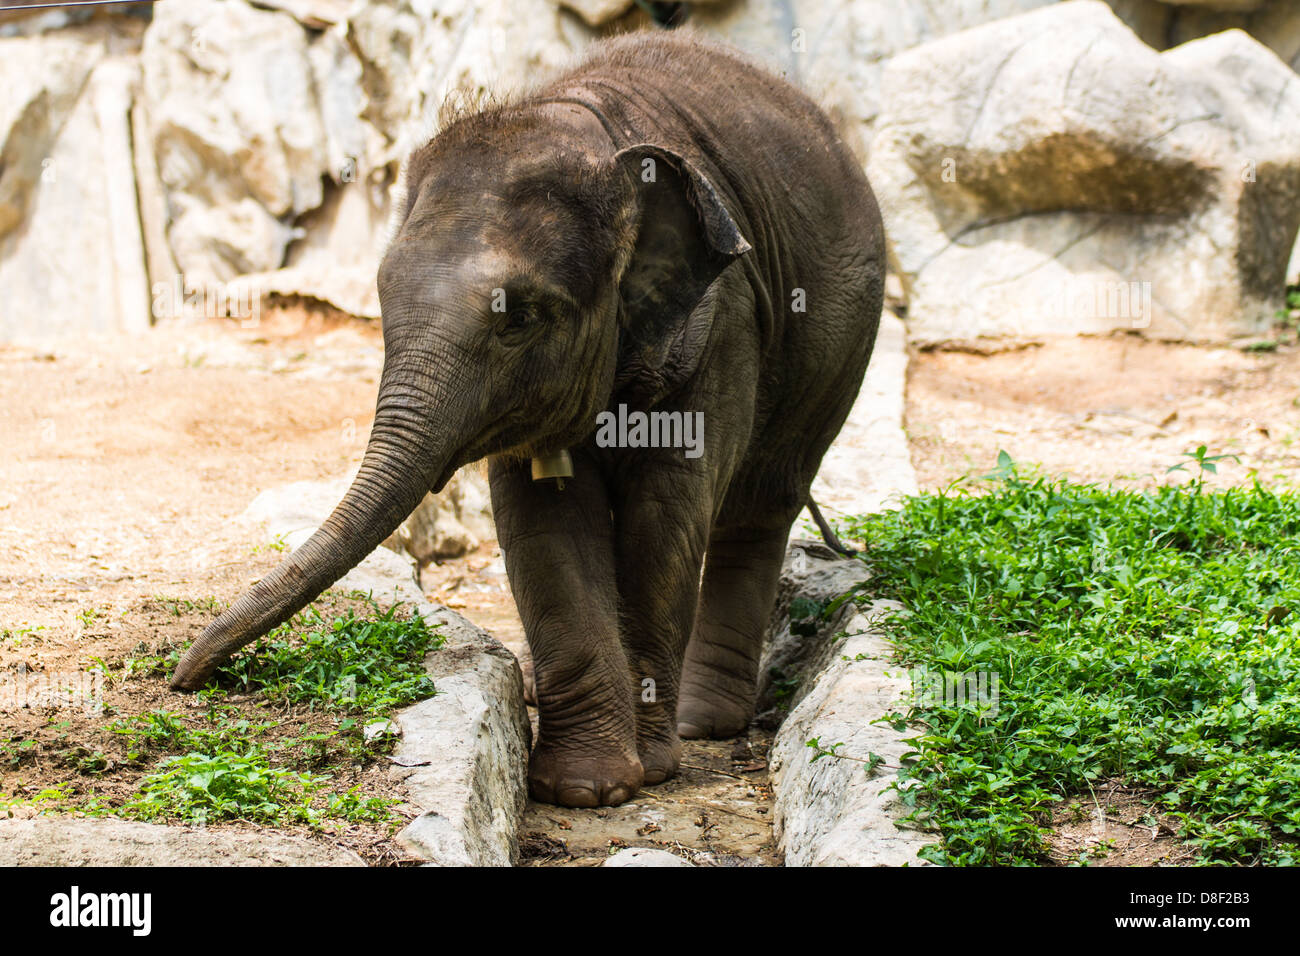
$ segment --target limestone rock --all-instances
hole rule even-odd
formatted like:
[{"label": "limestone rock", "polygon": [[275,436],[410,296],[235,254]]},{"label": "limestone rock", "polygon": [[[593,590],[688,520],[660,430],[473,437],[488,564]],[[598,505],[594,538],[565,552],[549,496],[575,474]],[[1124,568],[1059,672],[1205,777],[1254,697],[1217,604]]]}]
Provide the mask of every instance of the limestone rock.
[{"label": "limestone rock", "polygon": [[320,207],[299,217],[295,225],[302,236],[288,248],[284,269],[254,278],[264,291],[318,298],[350,314],[372,318],[380,317],[376,272],[386,244],[391,195],[396,179],[397,163],[389,154],[389,138],[366,118],[370,105],[364,88],[362,63],[347,42],[347,23],[341,23],[314,40],[307,51],[325,139],[328,174]]},{"label": "limestone rock", "polygon": [[490,497],[485,477],[478,469],[467,468],[458,471],[438,495],[428,494],[399,531],[404,549],[421,564],[458,557],[477,548],[485,540],[495,535],[491,517]]},{"label": "limestone rock", "polygon": [[[908,733],[876,720],[893,711],[905,709],[911,685],[902,668],[891,665],[891,647],[878,628],[882,618],[901,610],[897,602],[878,600],[863,608],[850,598],[832,610],[831,603],[869,582],[870,566],[859,559],[844,559],[814,541],[795,541],[783,568],[770,636],[761,659],[757,723],[777,729],[769,759],[774,796],[774,827],[787,865],[917,865],[916,852],[935,837],[894,825],[911,811],[893,793],[883,794],[893,770],[879,768],[869,777],[864,762],[875,752],[896,769]],[[815,752],[806,745],[814,738],[843,756],[814,759]]]},{"label": "limestone rock", "polygon": [[508,5],[486,5],[468,0],[390,0],[360,5],[350,11],[347,29],[348,42],[358,51],[363,67],[362,87],[369,103],[365,118],[389,137],[391,159],[398,162],[435,132],[440,114],[449,96],[463,104],[503,97],[536,81],[544,71],[565,66],[596,34],[574,17],[562,13],[552,0],[517,0]]},{"label": "limestone rock", "polygon": [[908,332],[921,342],[992,335],[1065,334],[1138,327],[1159,338],[1221,340],[1260,331],[1271,322],[1300,220],[1300,129],[1275,117],[1300,115],[1300,82],[1271,52],[1239,31],[1210,37],[1161,54],[1149,49],[1098,0],[1072,0],[931,42],[893,57],[883,72],[884,105],[867,170],[882,206],[890,246],[909,299]]},{"label": "limestone rock", "polygon": [[315,29],[322,29],[333,25],[345,19],[350,5],[350,0],[252,0],[253,6],[261,8],[282,10],[290,14],[304,26]]},{"label": "limestone rock", "polygon": [[[577,14],[589,27],[600,27],[609,24],[632,11],[636,5],[634,0],[558,0],[558,5]],[[728,0],[694,0],[690,7],[695,8],[702,6],[728,2]]]},{"label": "limestone rock", "polygon": [[694,865],[681,857],[665,850],[655,848],[629,847],[611,856],[603,862],[602,867],[691,867]]},{"label": "limestone rock", "polygon": [[579,15],[589,26],[597,27],[621,17],[634,7],[634,0],[559,0],[559,5],[568,9]]},{"label": "limestone rock", "polygon": [[365,593],[381,604],[395,604],[399,603],[421,608],[428,604],[416,581],[414,567],[409,557],[380,546],[335,583],[332,588],[339,591]]},{"label": "limestone rock", "polygon": [[1050,4],[1055,0],[983,0],[979,4],[960,0],[935,0],[922,4],[907,0],[752,0],[748,3],[711,5],[692,11],[691,24],[699,29],[736,46],[811,93],[838,122],[847,143],[864,158],[877,117],[888,104],[882,102],[881,71],[889,57],[934,38]]},{"label": "limestone rock", "polygon": [[300,866],[356,867],[366,865],[355,853],[321,840],[310,840],[269,830],[194,828],[144,823],[108,818],[37,817],[29,820],[0,820],[0,866],[73,866],[106,867],[165,866],[175,867]]},{"label": "limestone rock", "polygon": [[[911,748],[902,740],[908,733],[894,730],[890,724],[876,721],[890,713],[904,709],[912,687],[903,669],[890,667],[890,645],[875,628],[878,616],[898,609],[896,604],[880,601],[847,622],[848,636],[836,645],[834,656],[778,730],[768,759],[774,793],[774,828],[787,866],[883,866],[924,865],[916,853],[936,836],[897,825],[910,811],[895,792],[886,789],[902,755]],[[814,738],[841,756],[817,758],[807,743]],[[868,776],[865,763],[875,753],[886,763]]]},{"label": "limestone rock", "polygon": [[83,331],[136,331],[149,325],[149,291],[131,159],[131,105],[139,70],[132,52],[138,42],[139,24],[107,22],[72,28],[59,34],[0,39],[0,81],[6,91],[0,110],[0,289],[0,340]]},{"label": "limestone rock", "polygon": [[[195,288],[211,288],[226,285],[233,287],[236,280],[247,277],[246,281],[257,284],[257,275],[270,263],[279,263],[294,232],[250,196],[217,205],[183,202],[175,204],[181,210],[174,218],[168,231],[171,250],[185,280]],[[159,309],[158,319],[178,318],[167,309]]]},{"label": "limestone rock", "polygon": [[45,172],[45,181],[50,181],[50,157],[62,126],[66,122],[99,55],[90,36],[74,31],[48,38],[0,38],[0,79],[6,94],[0,105],[0,238],[12,231],[24,218]]},{"label": "limestone rock", "polygon": [[291,237],[291,219],[321,205],[322,177],[329,167],[328,144],[316,98],[306,33],[287,13],[254,9],[242,0],[175,0],[157,7],[143,45],[144,90],[161,179],[173,214],[169,233],[178,266],[192,283],[225,283],[239,275],[279,268]]},{"label": "limestone rock", "polygon": [[[755,723],[771,728],[776,727],[813,687],[813,681],[837,652],[836,636],[857,611],[852,601],[844,602],[835,612],[816,617],[802,612],[814,607],[819,610],[869,580],[869,567],[862,560],[842,558],[818,541],[796,539],[792,541],[782,571],[770,629],[760,661]],[[791,620],[791,605],[797,598],[804,602]]]},{"label": "limestone rock", "polygon": [[394,718],[403,737],[394,758],[394,772],[407,789],[408,799],[423,812],[397,835],[402,846],[436,866],[509,866],[518,861],[518,830],[527,800],[527,769],[531,735],[519,667],[513,655],[490,635],[449,609],[441,608],[426,616],[427,623],[439,628],[447,641],[425,659],[426,672],[435,680],[436,695],[398,712]]},{"label": "limestone rock", "polygon": [[[367,560],[382,561],[385,568],[396,568],[387,556],[397,552],[409,575],[411,557],[422,563],[461,555],[494,536],[489,492],[485,478],[475,466],[459,470],[438,495],[428,494],[406,522]],[[331,512],[347,491],[355,475],[354,471],[335,479],[295,482],[261,492],[243,513],[242,520],[262,525],[273,540],[281,540],[293,550],[304,543]],[[359,572],[355,571],[343,580],[353,582],[350,586],[361,590]]]}]

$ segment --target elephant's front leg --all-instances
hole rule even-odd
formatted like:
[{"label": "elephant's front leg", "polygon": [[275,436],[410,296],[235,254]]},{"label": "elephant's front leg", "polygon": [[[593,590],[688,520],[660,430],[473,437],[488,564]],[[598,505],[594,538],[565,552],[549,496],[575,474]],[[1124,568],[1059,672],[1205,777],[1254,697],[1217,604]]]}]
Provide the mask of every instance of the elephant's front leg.
[{"label": "elephant's front leg", "polygon": [[[694,622],[702,565],[712,513],[712,495],[708,477],[680,460],[680,451],[669,450],[635,468],[627,469],[618,491],[615,511],[618,584],[623,610],[623,635],[634,684],[637,747],[647,784],[658,783],[676,774],[681,752],[676,716],[681,667]],[[676,455],[677,462],[663,462],[666,455]]]},{"label": "elephant's front leg", "polygon": [[533,482],[528,462],[491,462],[490,477],[494,516],[511,586],[533,657],[540,731],[530,761],[529,779],[532,796],[539,801],[574,807],[617,805],[632,797],[644,780],[637,753],[631,679],[619,632],[610,504],[602,479],[586,455],[574,450],[575,474],[560,491],[552,482]]}]

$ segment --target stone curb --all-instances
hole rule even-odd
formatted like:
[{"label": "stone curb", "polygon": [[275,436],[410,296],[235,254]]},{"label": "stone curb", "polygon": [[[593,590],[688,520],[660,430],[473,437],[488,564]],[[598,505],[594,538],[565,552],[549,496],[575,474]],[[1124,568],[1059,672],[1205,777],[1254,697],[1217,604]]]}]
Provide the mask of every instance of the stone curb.
[{"label": "stone curb", "polygon": [[[775,797],[774,823],[779,848],[784,852],[786,866],[885,866],[926,865],[916,854],[937,836],[898,825],[910,811],[895,791],[887,789],[896,776],[900,757],[911,748],[903,741],[907,734],[878,719],[906,708],[911,686],[902,668],[890,669],[891,647],[877,626],[882,616],[900,608],[896,602],[878,601],[849,619],[844,640],[834,641],[833,632],[821,636],[834,650],[834,658],[812,679],[812,686],[781,725],[768,758]],[[826,750],[835,745],[840,758],[817,756],[807,743],[815,737]],[[864,763],[872,753],[884,758],[884,765],[869,775]]]},{"label": "stone curb", "polygon": [[41,817],[32,819],[0,821],[0,866],[80,866],[105,867],[166,866],[312,866],[351,867],[366,866],[363,860],[351,851],[320,840],[312,840],[266,830],[205,829],[137,822],[110,818]]},{"label": "stone curb", "polygon": [[430,626],[437,626],[446,637],[446,644],[426,657],[425,669],[435,680],[436,694],[394,715],[403,737],[394,759],[394,773],[405,785],[411,802],[424,811],[396,837],[405,848],[435,866],[512,866],[518,861],[518,833],[527,799],[526,778],[531,735],[520,668],[513,654],[488,633],[449,609],[437,608],[425,615]]}]

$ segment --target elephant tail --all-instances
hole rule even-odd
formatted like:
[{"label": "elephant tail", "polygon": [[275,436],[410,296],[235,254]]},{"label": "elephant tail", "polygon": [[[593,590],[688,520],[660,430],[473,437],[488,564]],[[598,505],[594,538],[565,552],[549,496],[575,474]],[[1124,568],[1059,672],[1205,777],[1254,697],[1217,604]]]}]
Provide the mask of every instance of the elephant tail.
[{"label": "elephant tail", "polygon": [[834,551],[846,557],[855,557],[860,553],[848,548],[841,542],[836,534],[824,517],[816,503],[810,496],[807,503],[808,508],[819,529],[824,542]]}]

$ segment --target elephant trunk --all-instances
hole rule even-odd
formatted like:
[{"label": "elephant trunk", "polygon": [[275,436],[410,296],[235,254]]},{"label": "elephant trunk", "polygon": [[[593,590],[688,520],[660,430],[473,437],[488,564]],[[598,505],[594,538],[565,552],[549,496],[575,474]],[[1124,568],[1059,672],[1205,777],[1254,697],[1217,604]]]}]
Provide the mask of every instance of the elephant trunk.
[{"label": "elephant trunk", "polygon": [[439,412],[450,406],[437,395],[448,395],[451,389],[430,390],[409,371],[400,372],[386,363],[379,391],[375,421],[359,472],[342,500],[311,538],[213,621],[184,655],[169,685],[176,690],[193,690],[204,686],[217,668],[239,649],[293,616],[378,547],[412,512],[427,492],[439,490],[460,444],[451,437],[461,433],[456,423],[439,420]]}]

